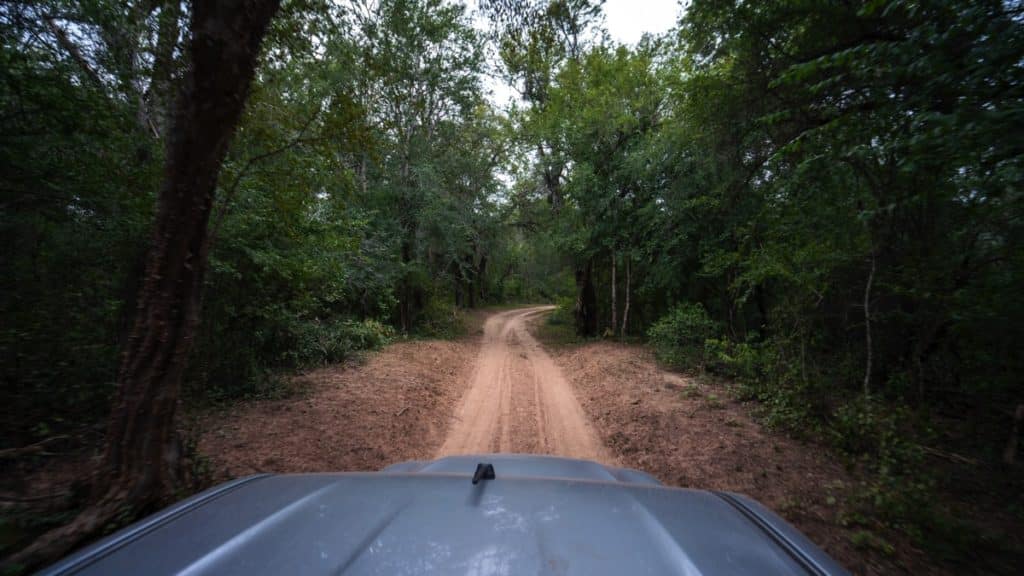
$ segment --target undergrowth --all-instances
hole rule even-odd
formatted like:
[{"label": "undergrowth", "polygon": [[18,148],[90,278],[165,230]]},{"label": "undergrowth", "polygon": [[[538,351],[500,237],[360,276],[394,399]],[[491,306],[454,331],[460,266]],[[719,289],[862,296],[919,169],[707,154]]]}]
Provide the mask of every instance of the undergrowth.
[{"label": "undergrowth", "polygon": [[885,538],[888,531],[900,531],[931,556],[960,567],[966,572],[1013,573],[1012,565],[1024,556],[1009,543],[1008,535],[989,532],[951,510],[946,499],[955,496],[956,486],[942,485],[941,469],[928,459],[928,447],[942,441],[933,429],[934,418],[926,405],[912,410],[902,399],[878,394],[866,396],[855,388],[834,385],[837,379],[853,378],[843,361],[830,371],[800,366],[779,342],[752,337],[738,343],[722,336],[719,328],[699,305],[688,304],[678,307],[652,326],[647,336],[659,360],[670,367],[724,377],[739,384],[734,388],[741,400],[756,400],[756,413],[767,426],[801,438],[824,442],[860,478],[849,505],[840,515],[840,523],[852,530],[851,539],[855,546],[892,556],[895,546]]}]

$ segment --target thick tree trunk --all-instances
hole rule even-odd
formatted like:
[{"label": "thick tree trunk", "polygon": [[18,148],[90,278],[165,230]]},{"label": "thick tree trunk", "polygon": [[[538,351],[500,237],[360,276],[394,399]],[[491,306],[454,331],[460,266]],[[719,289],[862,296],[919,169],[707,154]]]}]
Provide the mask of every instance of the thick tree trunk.
[{"label": "thick tree trunk", "polygon": [[193,3],[191,58],[168,135],[167,152],[151,248],[137,302],[133,329],[123,349],[116,398],[110,420],[102,463],[94,480],[92,503],[69,524],[44,535],[10,561],[30,567],[63,554],[121,515],[133,516],[172,497],[179,483],[179,452],[174,423],[181,382],[200,312],[200,297],[208,246],[207,226],[220,167],[242,110],[254,72],[262,40],[279,0],[198,0]]},{"label": "thick tree trunk", "polygon": [[561,177],[564,167],[552,160],[546,151],[543,143],[537,143],[537,149],[538,159],[543,168],[543,177],[545,188],[548,194],[548,199],[554,213],[559,213],[562,207],[561,184]]},{"label": "thick tree trunk", "polygon": [[613,336],[617,331],[617,316],[618,310],[617,305],[616,282],[617,284],[616,273],[616,254],[613,249],[611,256],[611,332]]},{"label": "thick tree trunk", "polygon": [[452,278],[452,285],[454,293],[454,303],[455,307],[459,308],[463,307],[464,298],[463,295],[463,288],[464,282],[459,270],[457,263],[453,261],[448,265],[447,269]]},{"label": "thick tree trunk", "polygon": [[754,294],[759,316],[758,333],[763,337],[767,335],[768,329],[768,312],[765,291],[761,284],[757,284],[754,289]]},{"label": "thick tree trunk", "polygon": [[577,334],[584,337],[591,337],[597,334],[597,318],[596,309],[597,299],[592,277],[593,263],[589,259],[584,266],[576,270],[575,277],[577,289],[577,297],[575,307],[575,325]]},{"label": "thick tree trunk", "polygon": [[485,281],[488,259],[486,254],[481,255],[479,263],[476,270],[476,283],[480,302],[486,302],[486,288]]},{"label": "thick tree trunk", "polygon": [[624,338],[626,336],[628,323],[631,297],[631,264],[630,257],[627,256],[626,261],[626,274],[625,297],[625,301],[622,320],[620,337]]}]

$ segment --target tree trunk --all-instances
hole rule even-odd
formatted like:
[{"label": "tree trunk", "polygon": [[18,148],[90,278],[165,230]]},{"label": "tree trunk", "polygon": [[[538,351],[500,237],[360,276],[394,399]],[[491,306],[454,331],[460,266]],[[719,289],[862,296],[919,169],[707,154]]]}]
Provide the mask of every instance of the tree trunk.
[{"label": "tree trunk", "polygon": [[625,297],[625,301],[622,320],[620,337],[622,338],[626,337],[629,314],[630,306],[631,276],[631,260],[629,256],[626,257],[626,276]]},{"label": "tree trunk", "polygon": [[367,159],[367,153],[364,151],[361,158],[359,174],[363,199],[367,197],[368,184],[367,175],[368,162]]},{"label": "tree trunk", "polygon": [[757,284],[754,288],[754,294],[759,316],[758,331],[759,335],[763,337],[767,335],[768,329],[768,314],[765,291],[761,284]]},{"label": "tree trunk", "polygon": [[613,336],[617,331],[617,315],[618,311],[617,306],[616,283],[616,254],[613,249],[611,260],[611,332]]},{"label": "tree trunk", "polygon": [[454,293],[454,303],[455,307],[459,308],[463,307],[463,281],[456,262],[452,261],[447,268],[452,278],[452,285]]},{"label": "tree trunk", "polygon": [[412,319],[411,301],[413,297],[412,290],[412,284],[409,267],[412,261],[413,248],[411,236],[414,234],[408,231],[402,241],[401,252],[401,260],[404,269],[399,288],[399,314],[400,326],[405,333],[411,329]]},{"label": "tree trunk", "polygon": [[866,364],[863,382],[863,390],[865,397],[870,396],[870,379],[872,371],[873,353],[871,326],[871,321],[870,302],[871,290],[876,269],[876,262],[873,247],[870,258],[870,269],[866,284],[864,295],[865,339],[866,337]]},{"label": "tree trunk", "polygon": [[488,259],[486,254],[482,254],[476,271],[476,280],[478,292],[478,296],[481,303],[486,301],[486,286],[485,281]]},{"label": "tree trunk", "polygon": [[179,20],[182,8],[181,3],[176,0],[164,0],[160,5],[158,20],[158,33],[151,79],[147,94],[155,132],[159,135],[165,134],[172,120],[174,100],[173,80],[176,72],[175,50],[180,33]]},{"label": "tree trunk", "polygon": [[597,334],[597,322],[596,307],[597,299],[592,277],[593,267],[592,260],[588,260],[582,268],[578,268],[575,275],[577,290],[577,296],[575,308],[575,322],[577,334],[584,337],[591,337]]},{"label": "tree trunk", "polygon": [[179,481],[179,446],[173,425],[184,371],[199,318],[202,282],[208,247],[207,226],[220,167],[242,110],[254,72],[262,38],[279,4],[278,0],[198,0],[193,3],[191,58],[168,134],[167,151],[151,247],[139,293],[132,332],[122,351],[117,396],[112,410],[103,459],[94,480],[91,504],[67,525],[45,534],[9,561],[30,567],[60,556],[118,518],[132,517],[173,497]]},{"label": "tree trunk", "polygon": [[401,260],[404,270],[399,289],[399,303],[400,325],[404,332],[411,330],[418,307],[414,303],[423,299],[419,294],[419,288],[413,286],[410,268],[416,253],[416,238],[418,227],[417,217],[412,207],[411,192],[416,185],[412,178],[411,165],[411,131],[405,130],[402,139],[404,145],[402,166],[400,172],[400,182],[403,187],[402,192],[401,207],[403,211],[401,220],[405,228],[401,249]]},{"label": "tree trunk", "polygon": [[1008,465],[1013,465],[1016,461],[1016,455],[1018,451],[1018,445],[1020,433],[1020,424],[1024,417],[1024,403],[1017,406],[1014,415],[1014,420],[1011,435],[1003,453],[1003,462]]}]

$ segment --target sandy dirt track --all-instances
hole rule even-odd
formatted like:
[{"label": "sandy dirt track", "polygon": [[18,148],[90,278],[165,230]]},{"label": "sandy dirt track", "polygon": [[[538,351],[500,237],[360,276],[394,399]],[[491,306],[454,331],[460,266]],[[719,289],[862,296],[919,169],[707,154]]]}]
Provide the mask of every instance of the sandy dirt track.
[{"label": "sandy dirt track", "polygon": [[750,414],[757,406],[732,399],[725,385],[663,371],[647,348],[606,341],[581,343],[545,351],[528,330],[537,327],[551,306],[497,312],[483,311],[473,317],[469,336],[456,341],[411,340],[393,344],[368,356],[366,363],[328,366],[295,378],[302,391],[287,399],[246,402],[200,416],[194,427],[202,432],[198,449],[209,458],[215,481],[258,472],[292,472],[376,470],[403,460],[426,460],[458,453],[527,452],[577,457],[644,470],[668,485],[742,492],[770,506],[856,574],[953,574],[899,534],[884,532],[893,549],[889,554],[855,544],[863,525],[843,519],[856,509],[857,479],[820,447],[765,428]]},{"label": "sandy dirt track", "polygon": [[490,317],[485,324],[483,338],[470,385],[456,411],[444,442],[437,453],[438,457],[456,454],[500,452],[546,454],[588,459],[609,463],[613,460],[596,433],[560,369],[527,329],[528,321],[553,309],[550,305],[502,312]]}]

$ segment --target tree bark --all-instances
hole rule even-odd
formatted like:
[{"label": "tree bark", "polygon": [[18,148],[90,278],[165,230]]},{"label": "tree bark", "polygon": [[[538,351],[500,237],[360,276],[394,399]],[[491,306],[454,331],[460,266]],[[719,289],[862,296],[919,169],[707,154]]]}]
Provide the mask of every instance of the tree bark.
[{"label": "tree bark", "polygon": [[596,307],[597,299],[592,277],[593,267],[593,260],[588,260],[584,266],[576,270],[575,277],[577,289],[577,296],[575,308],[575,325],[577,334],[584,337],[594,337],[597,332],[597,322]]},{"label": "tree bark", "polygon": [[482,254],[476,272],[476,279],[479,301],[484,303],[486,300],[486,286],[485,282],[488,259],[486,254]]},{"label": "tree bark", "polygon": [[759,335],[763,337],[767,335],[768,329],[768,315],[765,291],[761,284],[756,284],[754,290],[755,302],[758,310],[759,318],[759,322],[757,327]]},{"label": "tree bark", "polygon": [[157,40],[151,77],[147,93],[147,98],[157,134],[164,134],[173,120],[173,82],[178,65],[175,58],[175,51],[180,33],[179,21],[181,13],[181,3],[176,0],[165,0],[160,3],[158,21]]},{"label": "tree bark", "polygon": [[151,247],[139,293],[131,334],[122,350],[117,395],[110,418],[104,455],[93,482],[91,504],[67,525],[45,534],[9,561],[29,568],[61,555],[96,533],[115,518],[132,517],[170,499],[178,485],[180,452],[174,424],[182,378],[200,314],[202,280],[208,252],[207,227],[220,168],[246,99],[265,32],[279,5],[279,0],[196,0],[192,5],[191,59],[172,119]]}]

